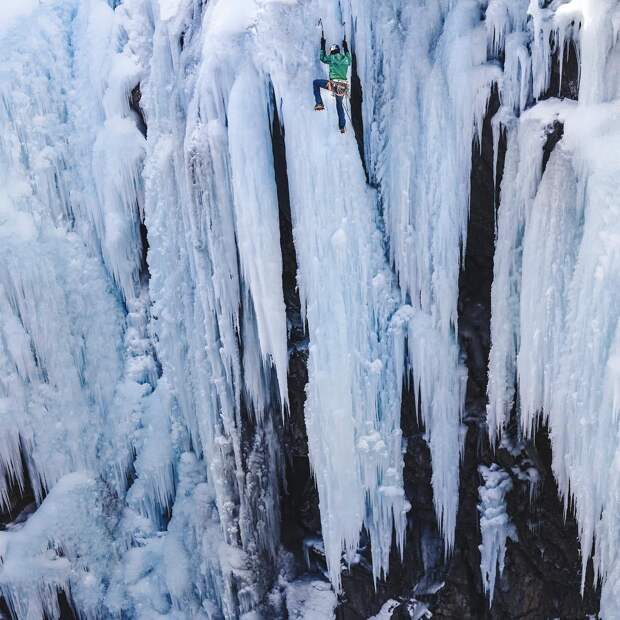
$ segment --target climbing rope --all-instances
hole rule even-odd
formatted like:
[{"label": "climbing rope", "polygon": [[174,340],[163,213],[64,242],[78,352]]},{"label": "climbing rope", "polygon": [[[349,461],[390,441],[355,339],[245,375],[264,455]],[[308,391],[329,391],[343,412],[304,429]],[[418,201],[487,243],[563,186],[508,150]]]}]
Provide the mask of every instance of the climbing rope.
[{"label": "climbing rope", "polygon": [[352,128],[353,128],[353,124],[349,110],[350,106],[350,98],[348,93],[346,94],[344,98],[343,105],[346,114],[349,120],[351,127]]}]

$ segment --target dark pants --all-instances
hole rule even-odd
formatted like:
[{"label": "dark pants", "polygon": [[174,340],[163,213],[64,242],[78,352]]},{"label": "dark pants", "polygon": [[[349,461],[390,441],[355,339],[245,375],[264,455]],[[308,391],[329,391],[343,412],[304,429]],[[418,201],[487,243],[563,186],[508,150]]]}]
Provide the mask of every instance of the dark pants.
[{"label": "dark pants", "polygon": [[[315,101],[317,105],[323,105],[323,103],[320,91],[321,88],[326,89],[328,88],[328,80],[322,79],[317,79],[313,81]],[[343,96],[336,96],[336,105],[339,123],[339,128],[342,129],[345,127],[346,123],[345,113],[343,103]]]}]

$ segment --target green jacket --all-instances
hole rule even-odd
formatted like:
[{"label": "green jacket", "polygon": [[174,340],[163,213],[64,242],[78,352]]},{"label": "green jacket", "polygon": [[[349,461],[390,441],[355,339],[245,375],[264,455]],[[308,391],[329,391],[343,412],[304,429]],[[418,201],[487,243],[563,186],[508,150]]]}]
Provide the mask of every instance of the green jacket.
[{"label": "green jacket", "polygon": [[320,59],[322,63],[329,65],[329,79],[338,80],[347,80],[348,76],[348,67],[350,66],[352,61],[350,52],[334,54],[327,54],[322,49]]}]

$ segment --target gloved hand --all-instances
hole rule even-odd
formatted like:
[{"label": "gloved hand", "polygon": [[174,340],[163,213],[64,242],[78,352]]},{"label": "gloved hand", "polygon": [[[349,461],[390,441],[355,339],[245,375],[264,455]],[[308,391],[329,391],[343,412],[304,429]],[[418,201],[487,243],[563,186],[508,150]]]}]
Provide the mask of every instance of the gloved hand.
[{"label": "gloved hand", "polygon": [[323,37],[321,37],[321,49],[324,53],[325,52],[326,46],[326,39]]},{"label": "gloved hand", "polygon": [[342,47],[344,52],[347,53],[348,53],[349,49],[348,48],[348,43],[345,36],[342,42]]}]

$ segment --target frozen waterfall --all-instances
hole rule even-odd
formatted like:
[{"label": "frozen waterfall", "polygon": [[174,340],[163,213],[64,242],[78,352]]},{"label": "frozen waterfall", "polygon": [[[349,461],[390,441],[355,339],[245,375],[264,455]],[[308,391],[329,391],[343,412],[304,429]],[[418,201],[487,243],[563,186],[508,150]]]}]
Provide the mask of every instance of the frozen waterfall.
[{"label": "frozen waterfall", "polygon": [[[451,560],[458,532],[469,362],[459,339],[459,284],[468,243],[472,168],[492,100],[499,104],[492,125],[497,191],[486,414],[490,446],[500,446],[514,420],[523,440],[548,426],[553,455],[552,468],[566,512],[575,511],[581,548],[583,591],[590,557],[601,585],[601,618],[620,618],[620,199],[620,5],[617,0],[6,0],[0,11],[0,475],[0,594],[11,617],[27,620],[59,619],[71,607],[79,618],[184,619],[332,618],[345,590],[342,575],[367,561],[375,588],[402,559],[418,506],[407,488],[403,419],[416,417],[432,462],[430,485],[443,562]],[[282,504],[288,493],[286,429],[291,422],[292,321],[286,299],[283,212],[289,208],[307,375],[303,421],[318,513],[317,538],[303,542],[323,557],[320,570],[305,575],[282,539]],[[491,463],[479,465],[479,531],[481,583],[490,605],[512,545],[520,545],[507,500],[518,473]],[[347,134],[337,132],[335,100],[325,94],[326,112],[313,112],[311,81],[325,73],[318,57],[319,18],[330,43],[348,37],[354,56]],[[569,53],[576,54],[579,70],[578,97],[564,97],[562,80]],[[429,618],[426,600],[408,607]],[[281,165],[286,169],[287,205],[282,196]]]}]

